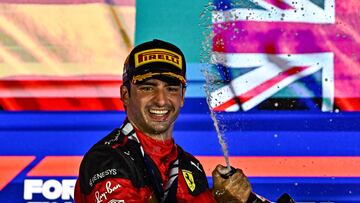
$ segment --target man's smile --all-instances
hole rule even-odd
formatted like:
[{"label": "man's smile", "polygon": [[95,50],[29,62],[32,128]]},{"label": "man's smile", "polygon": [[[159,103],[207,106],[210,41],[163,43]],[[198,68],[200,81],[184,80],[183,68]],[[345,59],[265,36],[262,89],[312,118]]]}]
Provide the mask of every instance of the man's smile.
[{"label": "man's smile", "polygon": [[154,114],[158,116],[162,116],[168,113],[170,111],[168,110],[155,109],[151,109],[148,111],[152,114]]},{"label": "man's smile", "polygon": [[153,121],[160,122],[166,121],[168,119],[170,112],[170,110],[166,109],[155,109],[151,108],[153,109],[149,109],[149,116]]}]

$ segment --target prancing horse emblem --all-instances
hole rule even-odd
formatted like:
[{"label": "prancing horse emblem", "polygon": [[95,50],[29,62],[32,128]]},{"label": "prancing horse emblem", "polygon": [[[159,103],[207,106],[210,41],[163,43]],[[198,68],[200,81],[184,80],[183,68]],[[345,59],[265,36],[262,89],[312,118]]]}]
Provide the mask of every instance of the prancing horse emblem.
[{"label": "prancing horse emblem", "polygon": [[187,184],[187,185],[192,192],[194,191],[196,186],[194,180],[193,176],[191,171],[186,170],[182,170],[183,176]]}]

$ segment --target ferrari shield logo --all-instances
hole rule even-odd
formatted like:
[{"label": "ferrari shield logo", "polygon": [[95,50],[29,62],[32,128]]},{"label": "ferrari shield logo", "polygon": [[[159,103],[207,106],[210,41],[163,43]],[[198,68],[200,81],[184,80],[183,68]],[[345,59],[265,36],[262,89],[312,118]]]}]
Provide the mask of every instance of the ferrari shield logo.
[{"label": "ferrari shield logo", "polygon": [[191,191],[194,191],[196,186],[194,180],[193,176],[191,171],[186,170],[182,170],[183,176],[187,184],[187,185]]}]

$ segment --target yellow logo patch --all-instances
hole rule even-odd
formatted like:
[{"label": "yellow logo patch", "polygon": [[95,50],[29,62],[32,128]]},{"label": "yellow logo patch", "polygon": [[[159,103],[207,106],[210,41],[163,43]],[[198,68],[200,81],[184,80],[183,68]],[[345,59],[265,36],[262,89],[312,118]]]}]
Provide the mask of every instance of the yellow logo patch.
[{"label": "yellow logo patch", "polygon": [[149,49],[151,50],[147,50],[137,53],[135,53],[135,68],[136,68],[142,65],[153,62],[162,62],[171,64],[179,68],[180,69],[182,69],[182,57],[178,54],[174,52],[164,49]]},{"label": "yellow logo patch", "polygon": [[191,171],[186,170],[182,170],[183,176],[187,184],[187,185],[191,191],[194,191],[196,186],[194,180],[193,176]]}]

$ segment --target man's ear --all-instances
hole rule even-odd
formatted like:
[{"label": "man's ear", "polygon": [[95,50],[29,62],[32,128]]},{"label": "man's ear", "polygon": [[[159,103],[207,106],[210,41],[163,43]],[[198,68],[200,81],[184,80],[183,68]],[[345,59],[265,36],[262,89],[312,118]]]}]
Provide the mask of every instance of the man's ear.
[{"label": "man's ear", "polygon": [[123,84],[120,88],[120,98],[123,103],[126,106],[127,105],[129,101],[129,97],[130,93],[128,88],[124,85]]}]

